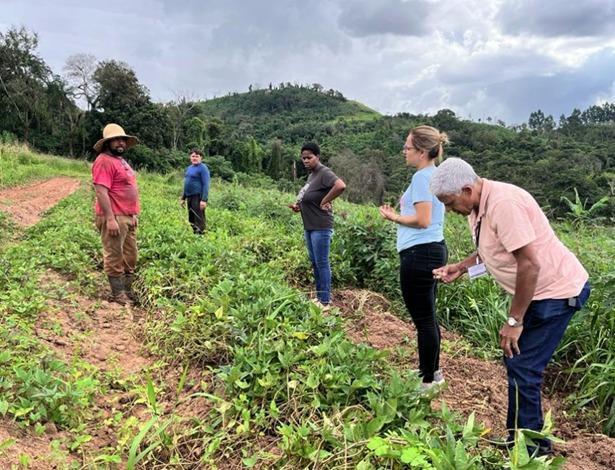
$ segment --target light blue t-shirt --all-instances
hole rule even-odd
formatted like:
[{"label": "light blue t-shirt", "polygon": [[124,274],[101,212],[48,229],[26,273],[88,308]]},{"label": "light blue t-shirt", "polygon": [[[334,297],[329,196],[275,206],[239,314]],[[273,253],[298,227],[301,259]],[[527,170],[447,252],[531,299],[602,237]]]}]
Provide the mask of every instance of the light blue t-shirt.
[{"label": "light blue t-shirt", "polygon": [[397,233],[397,248],[398,252],[416,245],[420,244],[443,241],[443,231],[445,207],[429,190],[429,184],[436,166],[429,166],[416,172],[411,179],[411,184],[402,196],[400,202],[400,212],[402,216],[411,215],[417,215],[414,204],[418,202],[431,202],[432,206],[431,213],[431,224],[426,228],[414,228],[398,224]]}]

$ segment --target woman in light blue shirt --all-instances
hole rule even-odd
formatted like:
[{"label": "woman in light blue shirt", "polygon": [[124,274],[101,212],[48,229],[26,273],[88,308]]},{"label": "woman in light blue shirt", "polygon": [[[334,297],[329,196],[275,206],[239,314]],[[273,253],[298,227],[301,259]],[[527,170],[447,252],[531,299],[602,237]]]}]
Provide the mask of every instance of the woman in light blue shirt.
[{"label": "woman in light blue shirt", "polygon": [[380,212],[383,217],[397,224],[397,247],[400,257],[400,281],[402,294],[406,307],[416,326],[419,358],[419,373],[422,378],[422,389],[428,389],[444,383],[444,378],[439,367],[440,340],[440,330],[436,317],[435,307],[437,284],[431,271],[447,263],[448,251],[444,241],[443,228],[445,207],[429,190],[429,183],[434,170],[436,161],[442,157],[444,144],[448,142],[447,135],[430,126],[418,126],[410,131],[403,149],[407,165],[418,169],[412,178],[410,185],[400,199],[400,215],[389,205],[380,206]]}]

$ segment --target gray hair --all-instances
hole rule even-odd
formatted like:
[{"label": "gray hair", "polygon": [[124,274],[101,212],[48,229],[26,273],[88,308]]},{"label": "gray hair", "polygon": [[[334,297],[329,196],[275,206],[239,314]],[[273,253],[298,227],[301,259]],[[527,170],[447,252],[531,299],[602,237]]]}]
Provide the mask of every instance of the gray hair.
[{"label": "gray hair", "polygon": [[451,195],[458,195],[462,193],[462,188],[473,185],[479,177],[475,172],[471,165],[459,158],[453,157],[449,157],[437,167],[432,176],[429,187],[431,192],[436,196]]}]

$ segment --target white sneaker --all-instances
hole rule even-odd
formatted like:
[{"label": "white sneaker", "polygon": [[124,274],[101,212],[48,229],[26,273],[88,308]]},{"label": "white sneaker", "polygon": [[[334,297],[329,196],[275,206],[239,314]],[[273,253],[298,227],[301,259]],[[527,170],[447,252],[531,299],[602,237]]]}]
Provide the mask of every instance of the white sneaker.
[{"label": "white sneaker", "polygon": [[310,299],[312,303],[313,303],[318,307],[324,312],[328,312],[330,309],[330,304],[323,304],[317,299]]},{"label": "white sneaker", "polygon": [[439,391],[441,387],[445,384],[445,379],[441,370],[440,369],[434,372],[434,380],[431,382],[422,382],[420,385],[420,389],[422,393],[427,393],[431,391]]},{"label": "white sneaker", "polygon": [[445,379],[444,377],[441,369],[439,369],[434,372],[434,378],[433,382],[439,385],[443,385],[445,383]]},{"label": "white sneaker", "polygon": [[[433,381],[440,385],[445,383],[445,379],[443,373],[441,369],[439,369],[434,372],[434,379]],[[414,369],[411,371],[415,373],[420,376],[420,370],[418,369]]]}]

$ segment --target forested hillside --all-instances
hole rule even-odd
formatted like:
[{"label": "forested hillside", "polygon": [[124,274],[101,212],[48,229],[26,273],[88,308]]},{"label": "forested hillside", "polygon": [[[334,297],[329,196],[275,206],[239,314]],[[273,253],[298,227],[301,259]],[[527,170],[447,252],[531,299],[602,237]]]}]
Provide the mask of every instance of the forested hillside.
[{"label": "forested hillside", "polygon": [[197,146],[207,154],[206,161],[215,175],[225,178],[262,180],[263,184],[293,190],[305,175],[301,165],[297,165],[300,145],[309,139],[318,142],[323,150],[323,160],[349,183],[346,197],[355,202],[379,202],[396,199],[408,182],[408,176],[400,151],[408,130],[418,124],[431,124],[449,133],[452,142],[445,153],[464,158],[474,165],[482,176],[517,183],[532,192],[551,215],[560,216],[572,210],[577,216],[611,223],[615,212],[615,104],[605,103],[555,118],[538,110],[530,115],[527,123],[508,127],[502,121],[481,123],[465,120],[446,108],[431,116],[403,113],[393,116],[384,116],[359,103],[347,99],[338,91],[325,89],[319,84],[270,84],[264,89],[249,88],[247,93],[235,93],[204,101],[178,94],[174,101],[156,104],[129,65],[115,60],[100,60],[85,54],[70,57],[60,76],[49,68],[37,53],[38,37],[27,30],[14,28],[0,35],[0,133],[3,141],[20,140],[41,151],[87,159],[94,158],[91,148],[107,122],[117,122],[141,139],[141,144],[130,151],[128,157],[133,165],[155,171],[167,171],[185,166],[187,149]]}]

